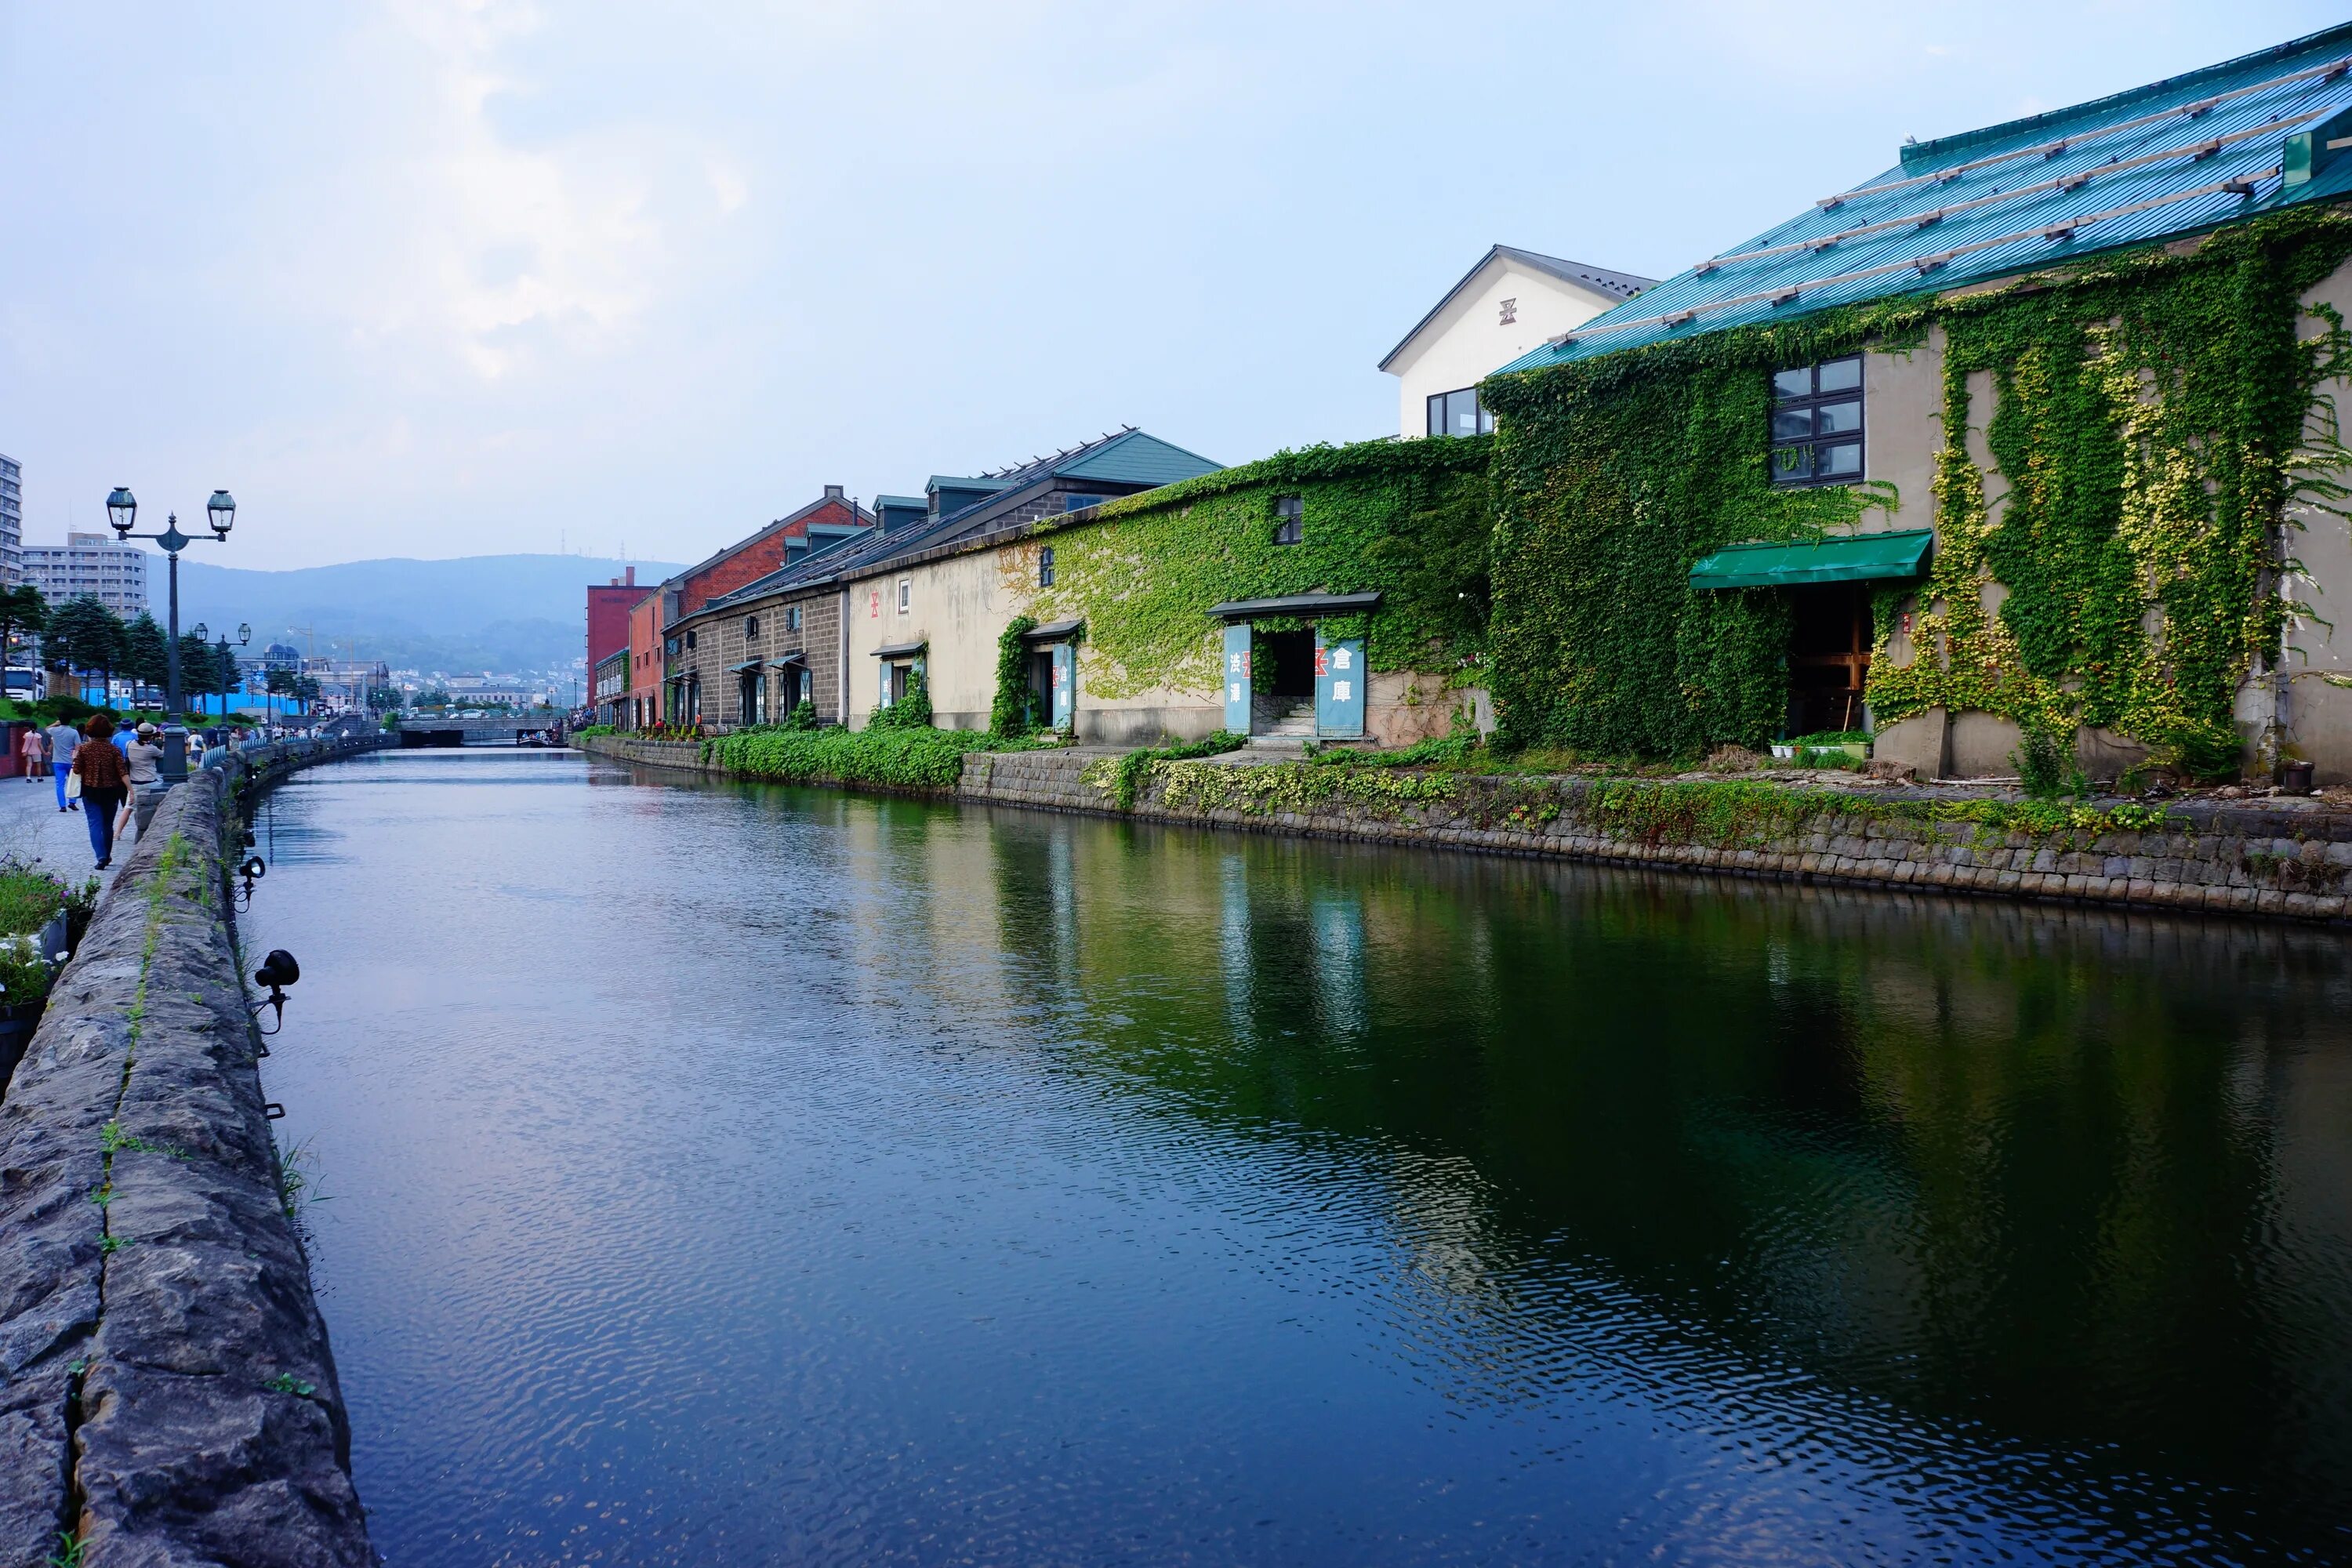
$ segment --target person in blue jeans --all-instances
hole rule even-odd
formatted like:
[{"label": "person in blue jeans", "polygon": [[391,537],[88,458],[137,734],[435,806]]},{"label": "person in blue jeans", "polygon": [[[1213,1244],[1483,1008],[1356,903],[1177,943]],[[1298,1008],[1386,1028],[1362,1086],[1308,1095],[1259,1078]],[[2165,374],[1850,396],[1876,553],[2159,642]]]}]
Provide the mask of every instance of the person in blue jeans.
[{"label": "person in blue jeans", "polygon": [[49,743],[50,761],[56,782],[58,807],[61,811],[78,808],[79,802],[68,801],[66,792],[66,778],[71,771],[72,757],[81,739],[79,732],[71,725],[61,720],[47,728],[46,731]]},{"label": "person in blue jeans", "polygon": [[130,795],[130,763],[110,742],[115,727],[112,720],[102,711],[89,719],[86,738],[95,743],[78,746],[72,767],[82,782],[82,803],[97,868],[103,870],[110,865],[115,816]]}]

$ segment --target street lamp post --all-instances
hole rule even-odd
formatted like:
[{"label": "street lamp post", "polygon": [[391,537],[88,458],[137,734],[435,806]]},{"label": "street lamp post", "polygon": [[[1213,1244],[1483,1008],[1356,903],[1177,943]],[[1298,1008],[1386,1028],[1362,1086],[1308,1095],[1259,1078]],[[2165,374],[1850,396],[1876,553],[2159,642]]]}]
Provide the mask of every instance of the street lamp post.
[{"label": "street lamp post", "polygon": [[[230,671],[236,667],[232,664],[231,646],[225,631],[219,638],[216,650],[216,663],[223,684],[221,695],[221,714],[225,723],[227,714],[227,697],[231,684],[241,685],[241,670],[233,681]],[[241,623],[238,628],[239,636],[236,646],[240,648],[249,645],[251,632],[249,625]]]},{"label": "street lamp post", "polygon": [[[188,536],[178,531],[175,514],[167,514],[167,526],[162,532],[142,534],[132,531],[137,511],[136,500],[127,487],[117,487],[107,499],[108,520],[121,540],[152,539],[163,546],[169,563],[169,621],[166,644],[166,707],[161,777],[167,787],[186,781],[186,729],[178,717],[181,709],[177,574],[179,552],[200,536]],[[236,504],[226,489],[215,489],[207,503],[207,519],[215,542],[226,542],[234,522]]]}]

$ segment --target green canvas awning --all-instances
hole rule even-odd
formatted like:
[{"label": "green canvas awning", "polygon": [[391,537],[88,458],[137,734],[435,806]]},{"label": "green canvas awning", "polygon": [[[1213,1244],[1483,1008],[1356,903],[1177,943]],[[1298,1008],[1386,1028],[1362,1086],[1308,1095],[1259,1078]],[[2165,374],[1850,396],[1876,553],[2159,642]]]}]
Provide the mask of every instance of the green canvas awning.
[{"label": "green canvas awning", "polygon": [[1792,586],[1920,576],[1934,536],[1930,529],[1834,537],[1814,541],[1743,543],[1726,547],[1703,558],[1691,568],[1688,582],[1694,589],[1722,589],[1763,586]]}]

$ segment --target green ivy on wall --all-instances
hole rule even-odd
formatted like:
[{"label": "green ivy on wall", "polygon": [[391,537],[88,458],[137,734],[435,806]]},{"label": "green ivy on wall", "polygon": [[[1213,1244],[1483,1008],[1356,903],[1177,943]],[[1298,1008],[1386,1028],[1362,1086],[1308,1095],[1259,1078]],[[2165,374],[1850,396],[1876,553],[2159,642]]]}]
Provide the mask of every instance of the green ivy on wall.
[{"label": "green ivy on wall", "polygon": [[[1937,553],[1914,627],[1915,645],[1940,652],[1903,668],[1875,660],[1870,695],[1882,723],[1938,705],[1998,712],[2031,732],[2066,737],[2082,724],[2114,729],[2199,773],[2233,770],[2241,745],[2231,719],[2235,689],[2258,661],[2275,657],[2294,605],[2277,590],[2290,562],[2289,500],[2339,501],[2342,489],[2330,479],[2332,435],[2311,424],[2321,382],[2336,372],[2347,345],[2340,320],[2323,310],[2299,341],[2300,296],[2352,251],[2352,235],[2334,215],[2298,216],[2220,231],[2190,258],[2153,251],[2108,262],[2054,289],[2005,298],[2001,309],[1957,314],[1948,326],[1942,399],[1948,433],[1980,426],[2006,492],[1991,500],[1961,437],[1948,437],[1937,465]],[[1973,404],[1970,375],[1986,374],[1995,395],[1990,418]],[[2007,590],[1995,615],[1983,605],[1987,580]]]},{"label": "green ivy on wall", "polygon": [[[1913,584],[1873,595],[1877,642],[1868,695],[1881,724],[1936,706],[1995,711],[2044,735],[2106,725],[2203,770],[2235,758],[2232,695],[2246,671],[2276,651],[2292,605],[2279,595],[2292,500],[2339,503],[2346,493],[2327,470],[2346,455],[2317,391],[2345,359],[2345,332],[2330,314],[2299,342],[2299,298],[2352,252],[2352,217],[2326,208],[2277,214],[2220,230],[2186,255],[2160,247],[2101,258],[1961,299],[1906,296],[1493,380],[1483,390],[1499,416],[1493,682],[1504,737],[1615,753],[1686,756],[1724,742],[1756,743],[1777,731],[1787,699],[1785,602],[1776,591],[1693,592],[1685,574],[1696,558],[1727,542],[1800,537],[1851,524],[1897,498],[1872,487],[1774,492],[1767,481],[1769,373],[1868,348],[1907,353],[1944,328],[1943,436],[1933,485],[1938,542],[1910,634],[1920,656],[1902,668],[1885,656]],[[2000,475],[1992,498],[1968,448],[1973,418]],[[1989,421],[1969,390],[1979,372],[1996,393]]]},{"label": "green ivy on wall", "polygon": [[1003,737],[1025,733],[1035,722],[1034,693],[1030,689],[1027,672],[1028,652],[1024,637],[1038,624],[1032,616],[1016,615],[999,636],[996,682],[992,705],[991,731]]},{"label": "green ivy on wall", "polygon": [[[1376,671],[1418,670],[1475,678],[1484,650],[1488,602],[1487,546],[1490,510],[1486,472],[1493,437],[1307,447],[1103,505],[1097,521],[1055,532],[1056,584],[1037,594],[1032,612],[1042,619],[1083,618],[1088,647],[1087,690],[1095,696],[1122,700],[1158,687],[1201,689],[1217,686],[1222,634],[1206,611],[1220,602],[1318,592],[1381,591],[1380,610],[1352,622],[1366,637],[1368,663]],[[1276,502],[1293,494],[1304,500],[1304,539],[1296,545],[1276,545]]]}]

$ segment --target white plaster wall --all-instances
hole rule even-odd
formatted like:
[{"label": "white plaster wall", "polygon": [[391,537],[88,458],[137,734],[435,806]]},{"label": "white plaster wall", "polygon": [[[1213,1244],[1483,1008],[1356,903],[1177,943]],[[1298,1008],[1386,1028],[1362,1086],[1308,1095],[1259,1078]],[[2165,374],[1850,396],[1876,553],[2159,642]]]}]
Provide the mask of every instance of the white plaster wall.
[{"label": "white plaster wall", "polygon": [[[853,728],[862,728],[879,700],[876,648],[926,640],[925,675],[938,727],[983,730],[989,723],[994,697],[998,636],[1015,616],[1027,612],[1034,596],[1035,543],[1025,541],[992,550],[971,552],[856,579],[849,584],[849,712]],[[908,610],[902,614],[897,607],[897,586],[903,577],[910,585]],[[1029,587],[1023,587],[1021,569],[1025,562]]]},{"label": "white plaster wall", "polygon": [[[1400,380],[1400,434],[1411,438],[1426,435],[1426,397],[1476,384],[1501,366],[1622,301],[1617,297],[1573,286],[1502,258],[1493,259],[1388,367]],[[1517,299],[1515,323],[1500,323],[1500,302],[1507,298]]]},{"label": "white plaster wall", "polygon": [[[2290,626],[2283,668],[2284,719],[2281,738],[2284,753],[2313,762],[2318,784],[2352,783],[2352,522],[2308,504],[2290,511],[2301,530],[2291,534],[2286,548],[2304,568],[2284,582],[2283,590],[2311,607]],[[2305,305],[2328,305],[2352,318],[2352,263],[2340,268],[2305,296]],[[2320,389],[2352,434],[2352,384],[2338,377]],[[2326,331],[2324,321],[2306,316],[2299,331],[2305,339]]]}]

